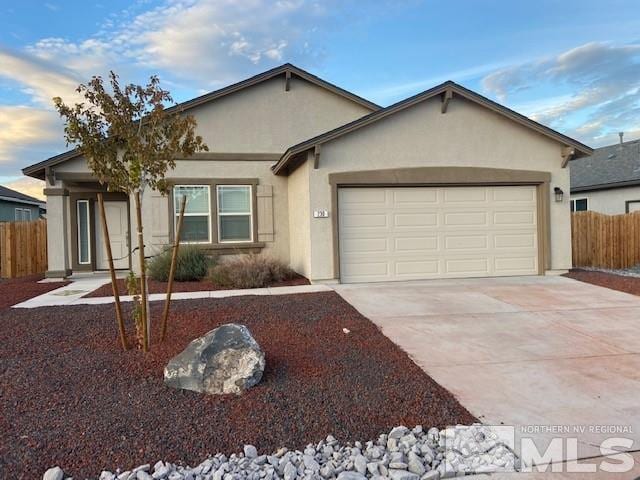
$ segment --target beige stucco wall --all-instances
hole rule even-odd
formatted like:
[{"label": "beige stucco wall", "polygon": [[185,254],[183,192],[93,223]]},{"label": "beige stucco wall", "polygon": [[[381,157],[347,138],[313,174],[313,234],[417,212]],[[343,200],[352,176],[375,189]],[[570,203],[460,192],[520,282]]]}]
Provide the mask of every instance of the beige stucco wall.
[{"label": "beige stucco wall", "polygon": [[310,226],[311,219],[310,206],[309,176],[310,174],[310,162],[305,162],[288,177],[288,194],[289,216],[288,220],[290,240],[290,264],[293,269],[305,276],[309,276],[311,269],[311,252]]},{"label": "beige stucco wall", "polygon": [[[588,199],[588,210],[611,215],[618,214],[622,214],[626,213],[625,204],[626,201],[640,201],[640,186],[617,188],[613,189],[588,192],[581,192],[575,193],[570,196],[571,200],[586,198]],[[637,204],[634,208],[638,208]]]},{"label": "beige stucco wall", "polygon": [[[561,145],[554,141],[483,107],[455,96],[445,114],[440,113],[440,98],[433,98],[345,136],[323,145],[318,170],[310,170],[310,210],[319,209],[331,210],[331,190],[327,176],[333,172],[431,166],[463,166],[545,171],[551,173],[551,191],[555,185],[569,192],[569,170],[561,168]],[[333,242],[331,224],[328,220],[311,218],[311,280],[319,281],[335,278],[333,267]],[[550,202],[551,248],[551,269],[569,269],[571,264],[570,221],[568,201],[566,196],[563,203]]]},{"label": "beige stucco wall", "polygon": [[[273,162],[267,161],[231,161],[217,162],[194,160],[181,160],[177,162],[176,168],[167,175],[168,180],[179,183],[181,178],[190,180],[199,178],[206,179],[232,178],[237,179],[257,179],[260,185],[269,185],[273,187],[272,192],[273,236],[261,238],[265,244],[264,253],[288,263],[289,259],[289,227],[287,178],[274,176],[270,168]],[[152,252],[158,252],[169,241],[169,200],[167,196],[162,196],[155,192],[147,192],[143,199],[144,232],[148,239],[147,243]],[[132,232],[135,232],[135,212],[132,211]],[[261,221],[269,221],[263,217],[258,216],[258,228]],[[216,221],[214,213],[211,221]],[[211,195],[216,194],[212,189]]]},{"label": "beige stucco wall", "polygon": [[[189,110],[198,122],[197,133],[202,135],[212,153],[282,153],[290,146],[360,117],[370,112],[368,108],[295,76],[291,78],[290,91],[285,91],[284,75]],[[167,175],[174,180],[184,179],[243,178],[258,179],[260,186],[273,186],[271,200],[260,200],[263,214],[258,215],[258,222],[273,222],[273,234],[261,235],[259,239],[266,244],[264,252],[285,262],[289,262],[290,239],[289,234],[290,221],[288,209],[289,195],[287,188],[288,179],[271,174],[272,161],[239,161],[179,160],[175,169]],[[168,198],[147,190],[143,198],[144,232],[150,255],[159,251],[168,243],[170,218]],[[52,226],[50,230],[50,256],[53,264],[65,264],[70,267],[70,240],[61,243],[62,229]],[[302,273],[310,269],[309,233],[307,228],[298,232],[294,240],[297,256],[294,263]],[[80,156],[54,167],[54,172],[89,173],[85,158]],[[50,219],[61,217],[62,202],[51,198],[48,214]],[[131,244],[137,245],[134,202],[131,197]],[[307,195],[305,205],[309,205],[308,182],[297,184],[302,195]],[[67,198],[66,228],[69,233],[68,204]],[[304,214],[298,209],[293,218]],[[66,186],[61,181],[58,186]]]},{"label": "beige stucco wall", "polygon": [[370,112],[367,108],[293,75],[289,91],[285,91],[284,84],[285,80],[283,75],[187,111],[196,117],[198,124],[198,132],[208,145],[211,152],[222,152],[283,153],[288,147],[358,118]]},{"label": "beige stucco wall", "polygon": [[47,247],[48,257],[47,272],[55,272],[55,276],[64,276],[64,272],[70,268],[69,241],[69,196],[57,195],[55,196],[48,196],[46,201],[47,207]]}]

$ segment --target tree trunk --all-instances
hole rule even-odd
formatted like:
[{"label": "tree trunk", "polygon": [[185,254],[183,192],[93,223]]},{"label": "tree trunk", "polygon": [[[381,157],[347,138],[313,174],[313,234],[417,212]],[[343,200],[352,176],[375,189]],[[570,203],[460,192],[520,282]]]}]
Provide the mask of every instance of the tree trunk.
[{"label": "tree trunk", "polygon": [[116,310],[116,316],[122,348],[126,351],[128,348],[128,344],[125,329],[116,277],[113,261],[109,235],[107,222],[105,213],[104,202],[102,193],[98,193],[97,196],[101,218],[102,229],[108,261],[114,299]]},{"label": "tree trunk", "polygon": [[149,347],[147,299],[147,290],[146,271],[142,220],[141,205],[141,196],[139,190],[135,194],[136,219],[137,223],[137,232],[139,255],[140,279],[141,310],[141,314],[143,330],[143,352],[147,352]]},{"label": "tree trunk", "polygon": [[176,264],[180,242],[180,238],[184,213],[186,205],[186,196],[183,196],[181,202],[179,217],[175,236],[168,282],[167,292],[163,314],[162,321],[162,326],[161,341],[165,341],[167,326],[167,321],[169,312],[172,290]]}]

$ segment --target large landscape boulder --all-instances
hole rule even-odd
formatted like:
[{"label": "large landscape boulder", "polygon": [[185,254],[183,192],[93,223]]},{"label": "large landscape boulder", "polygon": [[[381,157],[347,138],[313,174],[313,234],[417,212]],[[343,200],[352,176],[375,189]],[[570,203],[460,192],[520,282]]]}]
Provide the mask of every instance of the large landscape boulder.
[{"label": "large landscape boulder", "polygon": [[264,354],[246,326],[237,324],[227,324],[214,329],[203,336],[192,341],[185,350],[170,360],[164,371],[164,378],[165,384],[172,387],[210,394],[224,394],[233,393],[238,394],[255,385],[261,380],[265,365],[265,358]]}]

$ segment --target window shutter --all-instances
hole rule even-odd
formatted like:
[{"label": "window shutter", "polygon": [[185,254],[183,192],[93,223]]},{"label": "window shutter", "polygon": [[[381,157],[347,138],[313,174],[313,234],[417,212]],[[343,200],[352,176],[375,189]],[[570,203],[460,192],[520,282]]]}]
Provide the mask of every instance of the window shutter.
[{"label": "window shutter", "polygon": [[273,242],[274,240],[273,202],[273,189],[272,185],[256,185],[257,207],[258,237],[258,241],[265,242]]},{"label": "window shutter", "polygon": [[169,221],[172,220],[168,202],[168,196],[162,196],[159,192],[153,191],[151,196],[152,210],[152,244],[164,244],[169,243]]}]

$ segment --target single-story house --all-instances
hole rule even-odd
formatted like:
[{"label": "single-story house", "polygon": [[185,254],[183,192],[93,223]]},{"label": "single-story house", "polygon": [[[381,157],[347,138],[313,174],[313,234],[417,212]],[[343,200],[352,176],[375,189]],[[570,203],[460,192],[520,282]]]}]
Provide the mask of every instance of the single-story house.
[{"label": "single-story house", "polygon": [[620,143],[595,149],[592,155],[571,161],[571,188],[570,205],[571,211],[582,211],[589,210],[611,215],[616,214],[622,214],[640,210],[640,140],[623,142],[621,134]]},{"label": "single-story house", "polygon": [[0,185],[0,222],[25,221],[37,220],[47,210],[43,201],[33,197]]},{"label": "single-story house", "polygon": [[[570,215],[567,196],[557,202],[556,190],[569,191],[569,160],[591,155],[593,149],[450,81],[384,108],[291,65],[285,64],[238,83],[180,104],[197,119],[197,129],[211,151],[177,159],[177,167],[168,173],[171,195],[147,192],[143,198],[145,243],[154,252],[172,242],[178,201],[183,194],[189,197],[183,239],[219,255],[261,251],[285,262],[314,282],[356,282],[543,274],[571,268]],[[47,181],[49,276],[68,276],[71,272],[107,269],[103,244],[96,217],[96,193],[105,190],[92,175],[84,158],[76,151],[69,151],[23,169],[24,174]],[[132,201],[121,193],[105,194],[113,250],[118,268],[129,268],[133,226]]]}]

